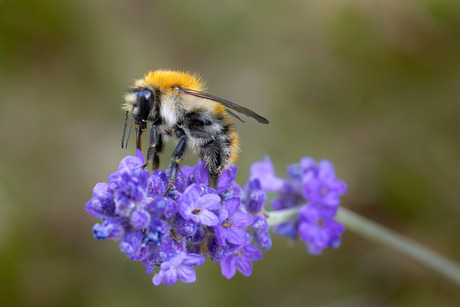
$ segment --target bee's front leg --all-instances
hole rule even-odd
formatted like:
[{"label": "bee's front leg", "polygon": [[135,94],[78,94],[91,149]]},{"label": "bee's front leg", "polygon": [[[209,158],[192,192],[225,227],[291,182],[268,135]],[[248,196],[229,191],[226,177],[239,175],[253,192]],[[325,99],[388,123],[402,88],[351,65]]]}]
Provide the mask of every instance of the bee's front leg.
[{"label": "bee's front leg", "polygon": [[142,134],[146,129],[146,121],[143,121],[139,123],[136,123],[136,148],[142,151],[141,138]]}]

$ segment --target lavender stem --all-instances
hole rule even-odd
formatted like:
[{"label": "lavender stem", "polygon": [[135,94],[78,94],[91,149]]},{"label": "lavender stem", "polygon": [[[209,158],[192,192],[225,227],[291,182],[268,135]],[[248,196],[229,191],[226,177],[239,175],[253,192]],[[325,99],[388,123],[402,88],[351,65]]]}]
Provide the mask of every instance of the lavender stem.
[{"label": "lavender stem", "polygon": [[[411,239],[400,234],[363,217],[347,209],[339,207],[336,219],[343,224],[347,229],[352,231],[371,240],[384,244],[394,249],[446,277],[460,286],[460,266],[456,263],[433,251]],[[269,212],[268,222],[270,226],[276,225],[294,218],[298,215],[301,206],[296,207],[283,210]]]}]

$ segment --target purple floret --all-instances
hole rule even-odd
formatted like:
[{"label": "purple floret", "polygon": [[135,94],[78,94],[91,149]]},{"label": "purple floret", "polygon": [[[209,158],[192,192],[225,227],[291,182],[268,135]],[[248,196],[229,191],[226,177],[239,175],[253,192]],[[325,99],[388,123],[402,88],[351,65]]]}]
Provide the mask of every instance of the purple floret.
[{"label": "purple floret", "polygon": [[257,248],[252,245],[248,244],[241,248],[228,254],[221,262],[221,270],[222,274],[225,278],[230,279],[235,275],[237,270],[241,272],[244,276],[249,277],[252,273],[253,266],[251,261],[257,261],[263,258],[263,254]]},{"label": "purple floret", "polygon": [[253,222],[250,227],[250,228],[253,232],[254,240],[257,245],[264,250],[268,250],[271,248],[272,242],[271,235],[270,237],[269,230],[269,225],[265,216],[257,215],[256,215]]},{"label": "purple floret", "polygon": [[179,207],[179,212],[182,217],[186,220],[191,220],[199,224],[203,224],[209,226],[213,226],[217,224],[219,220],[215,213],[210,211],[219,205],[221,198],[216,194],[210,194],[200,195],[202,188],[197,184],[193,184],[187,188],[182,196],[178,201]]},{"label": "purple floret", "polygon": [[189,237],[194,235],[197,230],[198,224],[191,220],[186,220],[181,217],[177,217],[177,218],[174,223],[173,227],[175,232],[179,235],[183,237]]},{"label": "purple floret", "polygon": [[168,180],[165,172],[161,170],[155,170],[152,176],[151,175],[147,181],[147,187],[146,194],[151,197],[154,197],[163,196],[168,186]]},{"label": "purple floret", "polygon": [[147,228],[150,224],[151,218],[150,213],[143,209],[139,210],[133,211],[130,217],[130,222],[134,229],[142,229]]},{"label": "purple floret", "polygon": [[151,199],[146,205],[145,207],[148,212],[153,216],[162,218],[166,220],[173,220],[176,216],[178,211],[176,202],[172,199],[161,196],[152,199],[150,197],[147,201]]},{"label": "purple floret", "polygon": [[283,188],[284,180],[276,176],[274,167],[269,157],[267,155],[263,161],[253,163],[250,169],[250,174],[251,178],[258,178],[260,181],[262,190],[268,192],[278,192]]},{"label": "purple floret", "polygon": [[[237,167],[231,166],[222,171],[221,175],[219,176],[219,180],[216,192],[220,194],[224,192],[230,188],[236,177]],[[190,174],[190,183],[195,183],[207,186],[209,179],[208,169],[202,161],[199,161]],[[186,172],[189,172],[188,168]]]},{"label": "purple floret", "polygon": [[113,217],[115,213],[115,203],[112,194],[108,191],[109,187],[109,184],[104,182],[105,183],[99,183],[94,187],[93,192],[94,197],[90,199],[85,206],[88,213],[97,218],[109,217]]},{"label": "purple floret", "polygon": [[120,243],[120,248],[122,252],[131,257],[136,257],[140,249],[143,242],[142,233],[136,230],[132,230],[127,232],[124,236],[124,237]]},{"label": "purple floret", "polygon": [[232,244],[238,245],[242,245],[247,243],[249,239],[248,234],[244,229],[246,227],[252,224],[253,220],[253,216],[247,213],[238,210],[240,204],[240,200],[237,196],[229,199],[223,204],[219,217],[218,224],[214,228],[214,229],[218,243],[222,246],[225,246],[227,241]]},{"label": "purple floret", "polygon": [[339,197],[345,193],[347,189],[347,185],[342,181],[336,178],[333,166],[328,160],[322,160],[317,164],[316,168],[311,167],[311,170],[307,171],[302,180],[304,196],[310,202],[334,207],[338,206],[340,202]]},{"label": "purple floret", "polygon": [[107,220],[102,224],[95,224],[93,227],[93,232],[94,238],[101,240],[110,239],[119,239],[123,237],[125,233],[125,228],[123,224],[123,220],[118,218],[115,218]]},{"label": "purple floret", "polygon": [[163,283],[168,286],[175,284],[179,279],[185,283],[192,283],[196,281],[196,274],[193,267],[202,265],[205,261],[204,256],[196,254],[181,252],[174,257],[168,261],[162,263],[160,272],[155,275],[152,280],[153,284],[157,286]]},{"label": "purple floret", "polygon": [[345,230],[344,226],[333,220],[335,213],[335,209],[323,208],[314,204],[303,205],[298,216],[300,220],[299,229],[300,238],[307,243],[307,250],[310,254],[315,255],[321,254],[322,250],[327,247],[337,248],[340,244],[340,236]]},{"label": "purple floret", "polygon": [[261,184],[259,178],[250,178],[243,191],[244,199],[243,197],[243,202],[248,211],[253,214],[257,214],[263,210],[267,199],[266,194],[261,188]]}]

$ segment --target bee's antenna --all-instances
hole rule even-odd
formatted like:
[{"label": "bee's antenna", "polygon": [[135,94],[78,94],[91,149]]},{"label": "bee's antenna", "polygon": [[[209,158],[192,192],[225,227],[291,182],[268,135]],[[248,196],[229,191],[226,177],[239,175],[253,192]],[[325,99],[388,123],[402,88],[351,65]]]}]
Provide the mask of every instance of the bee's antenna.
[{"label": "bee's antenna", "polygon": [[[125,145],[125,149],[126,148],[128,147],[128,143],[130,136],[133,124],[134,118],[133,111],[132,109],[131,116],[130,126],[129,128],[127,137]],[[126,125],[126,122],[125,123]]]},{"label": "bee's antenna", "polygon": [[125,115],[125,119],[123,131],[121,143],[121,148],[123,148],[125,135],[127,126],[127,122],[128,116],[129,111],[127,110]]}]

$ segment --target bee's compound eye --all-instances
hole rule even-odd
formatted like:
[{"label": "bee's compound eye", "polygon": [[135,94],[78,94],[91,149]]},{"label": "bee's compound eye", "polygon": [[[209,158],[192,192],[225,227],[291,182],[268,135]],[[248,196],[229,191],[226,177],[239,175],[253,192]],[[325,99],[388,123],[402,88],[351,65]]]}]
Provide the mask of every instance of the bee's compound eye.
[{"label": "bee's compound eye", "polygon": [[136,121],[136,123],[138,123],[146,121],[153,105],[153,101],[154,101],[152,92],[148,90],[142,90],[136,93],[136,94],[138,98],[137,101],[137,113],[135,117]]},{"label": "bee's compound eye", "polygon": [[149,100],[152,95],[152,92],[148,90],[143,90],[136,93],[138,97],[138,98],[143,99],[147,101]]}]

